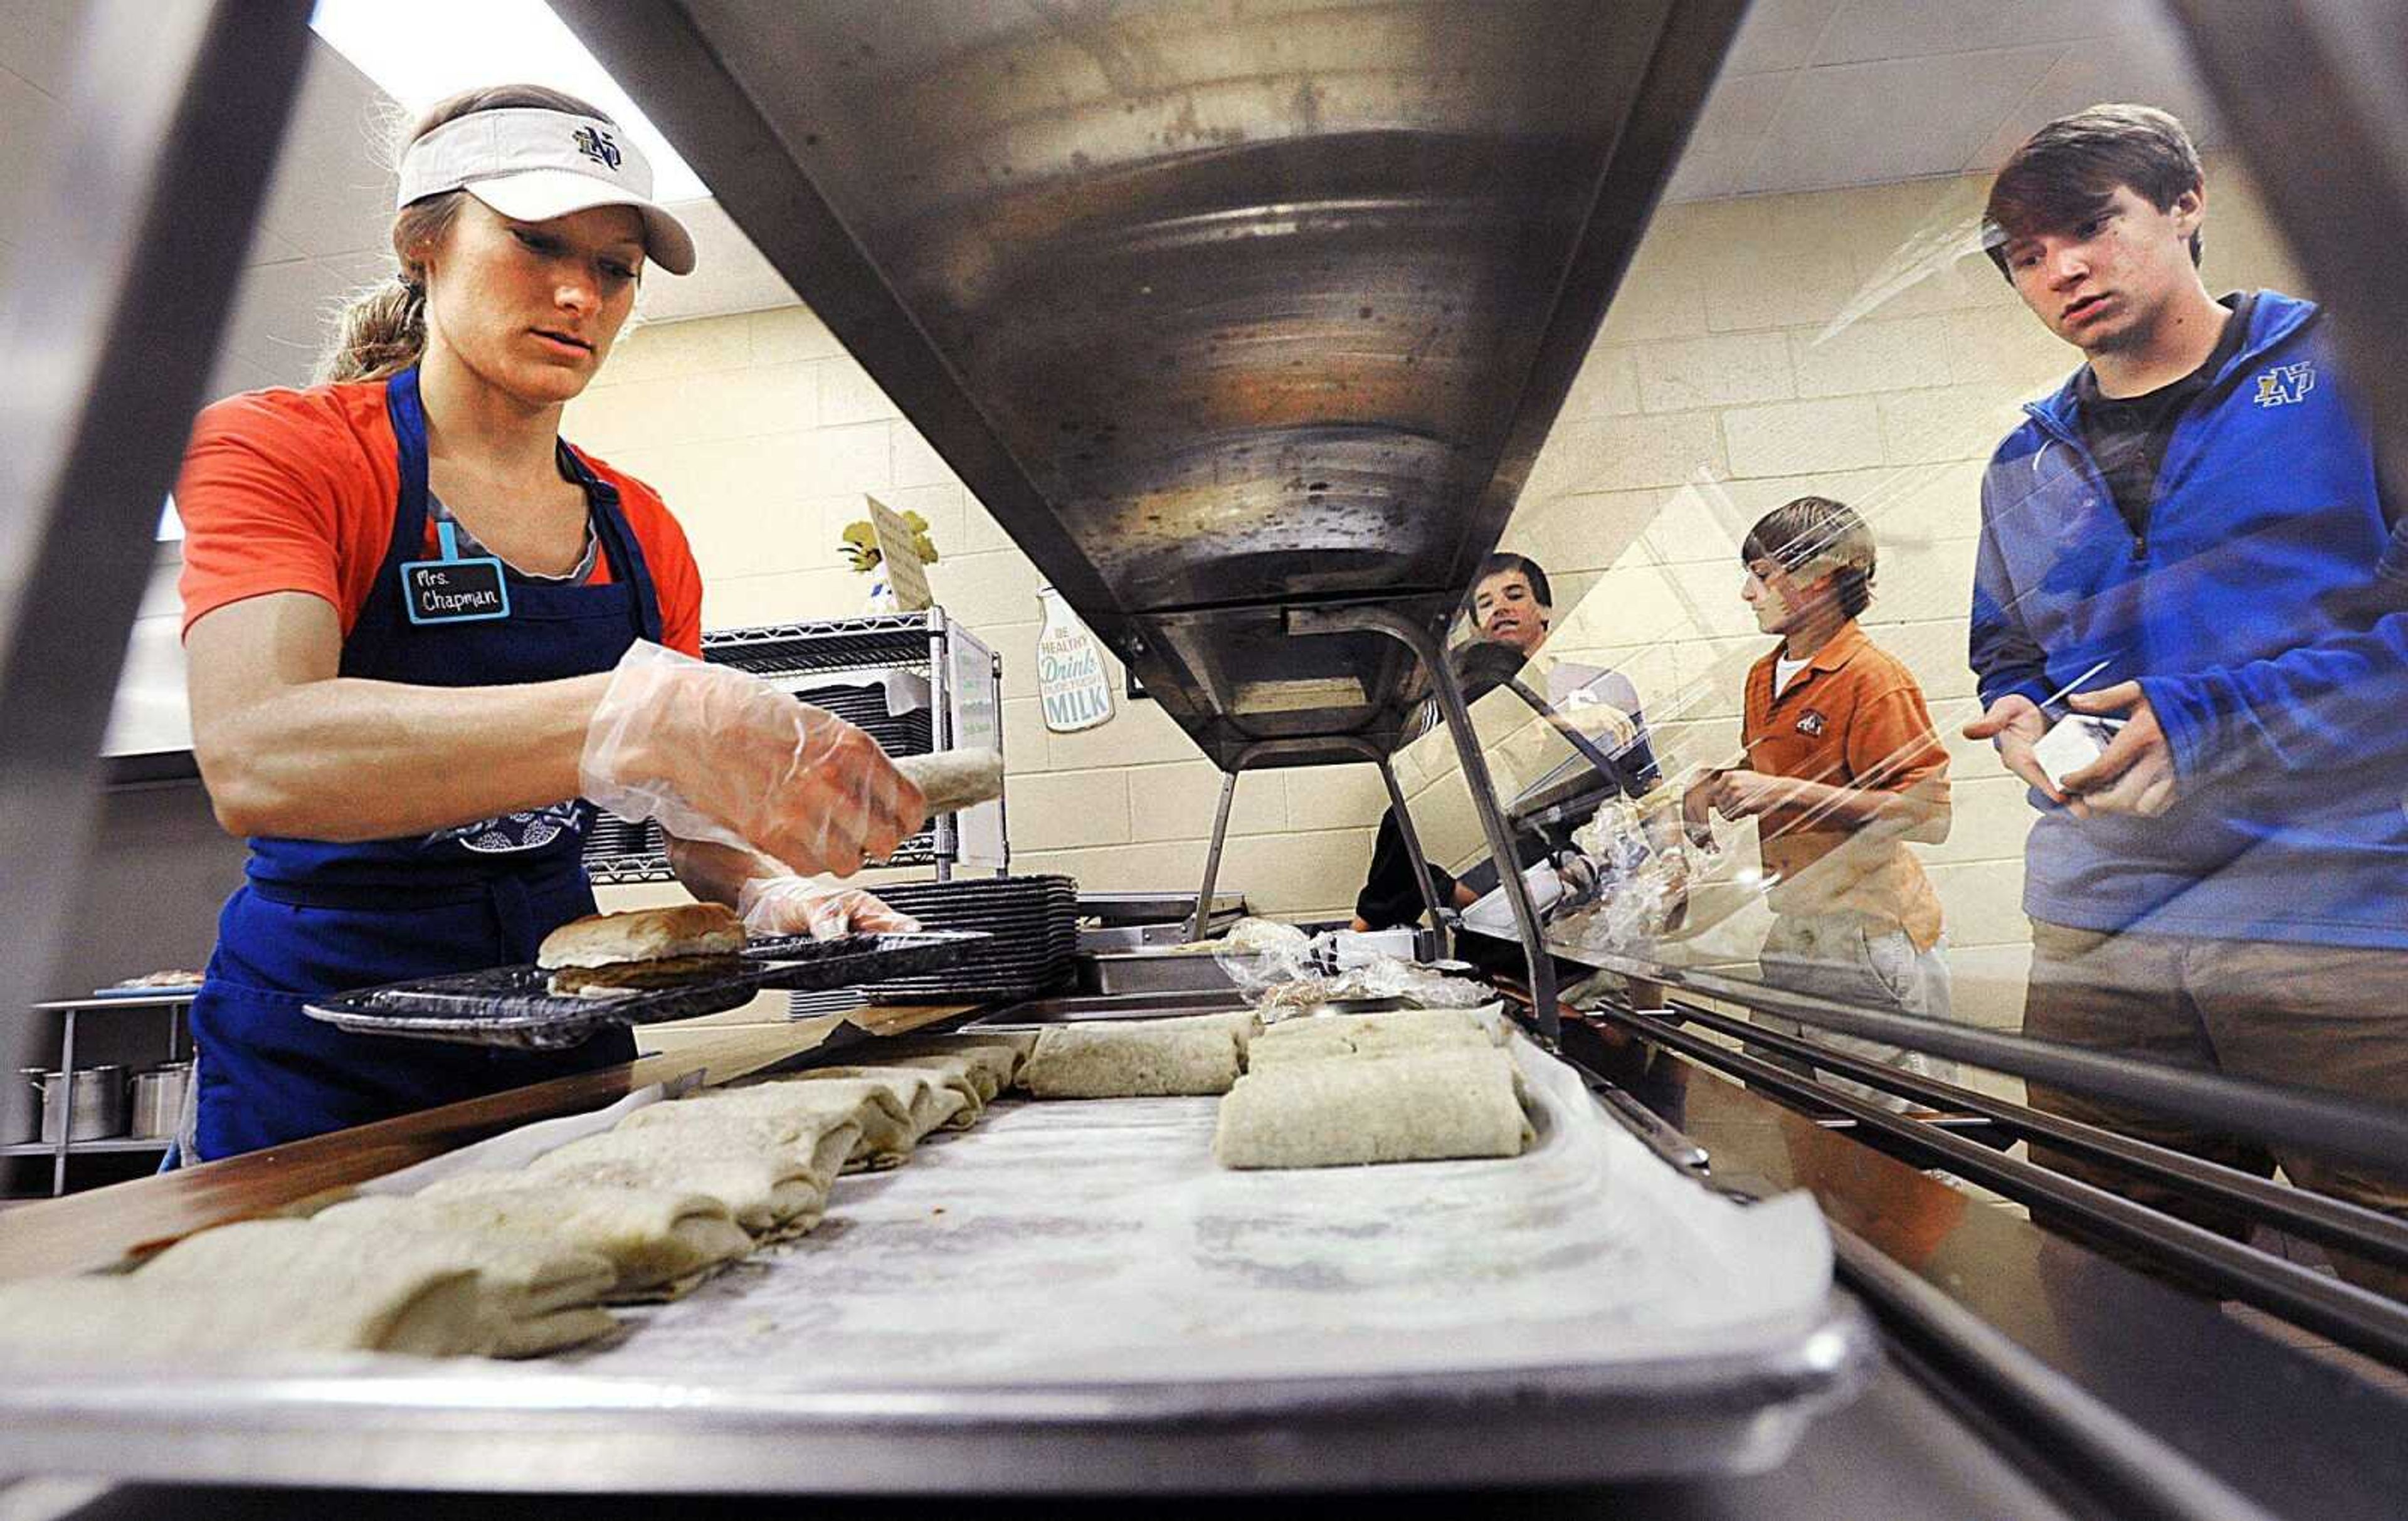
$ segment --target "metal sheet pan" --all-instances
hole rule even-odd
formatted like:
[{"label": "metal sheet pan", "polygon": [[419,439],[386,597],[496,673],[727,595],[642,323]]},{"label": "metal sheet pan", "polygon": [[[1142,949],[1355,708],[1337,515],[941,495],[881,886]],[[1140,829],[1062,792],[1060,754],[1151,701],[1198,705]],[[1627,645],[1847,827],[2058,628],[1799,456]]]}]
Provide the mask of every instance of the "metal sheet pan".
[{"label": "metal sheet pan", "polygon": [[[1105,927],[1154,926],[1163,924],[1183,924],[1192,918],[1197,902],[1195,891],[1104,892],[1082,890],[1077,897],[1081,920],[1091,920]],[[1211,909],[1211,923],[1236,918],[1246,910],[1242,894],[1225,892],[1215,894]]]},{"label": "metal sheet pan", "polygon": [[[485,1490],[957,1493],[1241,1493],[1308,1487],[1570,1483],[1758,1471],[1778,1462],[1810,1421],[1860,1388],[1876,1356],[1868,1321],[1800,1252],[1777,1264],[1739,1253],[1708,1260],[1705,1286],[1686,1283],[1699,1250],[1823,1240],[1801,1198],[1741,1211],[1664,1169],[1589,1102],[1570,1069],[1517,1045],[1541,1107],[1541,1147],[1517,1161],[1260,1174],[1220,1173],[1197,1150],[1211,1123],[1211,1099],[998,1104],[976,1130],[931,1143],[900,1172],[841,1179],[820,1231],[758,1256],[681,1301],[649,1311],[618,1344],[535,1366],[357,1358],[128,1374],[24,1367],[0,1377],[0,1471],[77,1471],[109,1477]],[[1620,1220],[1600,1257],[1532,1253],[1537,1240],[1563,1232],[1539,1198],[1599,1204],[1577,1228]],[[1466,1200],[1470,1217],[1427,1207],[1441,1197]]]},{"label": "metal sheet pan", "polygon": [[419,1490],[595,1493],[1179,1494],[1598,1482],[1638,1474],[1665,1477],[1763,1471],[1780,1462],[1813,1416],[1846,1400],[1874,1366],[1873,1331],[1854,1300],[1835,1296],[1823,1321],[1782,1352],[1719,1355],[1620,1365],[1395,1381],[1349,1379],[1010,1386],[970,1390],[940,1385],[766,1397],[716,1390],[708,1379],[644,1384],[538,1370],[357,1368],[266,1377],[198,1373],[133,1384],[40,1372],[0,1388],[0,1468],[133,1481],[317,1485]]},{"label": "metal sheet pan", "polygon": [[1101,952],[1081,958],[1079,972],[1081,992],[1107,995],[1141,992],[1225,992],[1234,988],[1234,982],[1211,953],[1175,953],[1139,950],[1123,952]]}]

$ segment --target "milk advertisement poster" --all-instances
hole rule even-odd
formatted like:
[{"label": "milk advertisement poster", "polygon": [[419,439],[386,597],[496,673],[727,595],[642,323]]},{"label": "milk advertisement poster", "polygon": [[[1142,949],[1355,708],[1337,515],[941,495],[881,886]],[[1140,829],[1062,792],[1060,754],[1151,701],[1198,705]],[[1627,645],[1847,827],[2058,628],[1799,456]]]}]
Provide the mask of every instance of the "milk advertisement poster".
[{"label": "milk advertisement poster", "polygon": [[1042,620],[1037,649],[1039,698],[1046,725],[1051,732],[1072,733],[1096,727],[1113,718],[1111,682],[1099,645],[1056,590],[1048,585],[1039,591]]}]

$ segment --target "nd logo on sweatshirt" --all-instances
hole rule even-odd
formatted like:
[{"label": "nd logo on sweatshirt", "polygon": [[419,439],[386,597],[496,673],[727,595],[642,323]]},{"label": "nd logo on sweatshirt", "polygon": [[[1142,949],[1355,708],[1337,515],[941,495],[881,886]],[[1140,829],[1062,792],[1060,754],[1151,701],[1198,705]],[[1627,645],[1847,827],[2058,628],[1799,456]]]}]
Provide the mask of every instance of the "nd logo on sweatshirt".
[{"label": "nd logo on sweatshirt", "polygon": [[2315,386],[2313,362],[2303,361],[2272,368],[2256,377],[2257,391],[2253,400],[2258,407],[2273,407],[2300,401]]}]

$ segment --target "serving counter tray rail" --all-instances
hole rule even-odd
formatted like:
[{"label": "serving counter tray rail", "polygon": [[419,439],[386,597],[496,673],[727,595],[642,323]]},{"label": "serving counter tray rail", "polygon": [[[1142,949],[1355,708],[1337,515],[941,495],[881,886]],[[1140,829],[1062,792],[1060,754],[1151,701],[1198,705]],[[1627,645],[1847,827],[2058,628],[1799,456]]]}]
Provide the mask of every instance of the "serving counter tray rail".
[{"label": "serving counter tray rail", "polygon": [[550,973],[533,966],[506,967],[409,981],[343,994],[306,1007],[311,1016],[354,1033],[529,1049],[552,1049],[576,1044],[609,1025],[649,1025],[717,1013],[741,1006],[763,991],[843,988],[914,973],[932,974],[971,954],[990,938],[982,931],[923,931],[907,934],[854,935],[824,941],[806,936],[753,940],[742,954],[743,967],[676,987],[638,990],[608,998],[559,996],[548,992]]}]

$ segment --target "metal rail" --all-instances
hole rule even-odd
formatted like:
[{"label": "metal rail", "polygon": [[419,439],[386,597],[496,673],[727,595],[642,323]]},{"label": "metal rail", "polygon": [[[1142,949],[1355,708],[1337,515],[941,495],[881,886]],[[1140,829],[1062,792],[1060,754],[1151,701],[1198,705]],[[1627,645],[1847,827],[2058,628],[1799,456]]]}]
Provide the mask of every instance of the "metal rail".
[{"label": "metal rail", "polygon": [[1226,773],[1207,856],[1204,874],[1189,932],[1190,940],[1203,940],[1224,852],[1238,775],[1256,762],[1298,750],[1323,754],[1334,748],[1355,753],[1377,768],[1391,801],[1403,847],[1413,865],[1417,885],[1435,931],[1441,958],[1452,952],[1445,916],[1388,753],[1368,739],[1340,736],[1309,740],[1267,740],[1249,746],[1234,756],[1231,768]]},{"label": "metal rail", "polygon": [[1742,1005],[1813,1026],[1934,1055],[2269,1142],[2369,1164],[2392,1174],[2408,1175],[2408,1115],[2374,1103],[2315,1089],[2270,1083],[2135,1059],[1924,1016],[1877,1011],[1742,980],[1570,945],[1555,945],[1554,953],[1570,960]]},{"label": "metal rail", "polygon": [[2273,1521],[2265,1511],[1864,1241],[1835,1223],[1829,1224],[1842,1282],[1867,1302],[1885,1333],[1886,1350],[1964,1416],[2017,1452],[2023,1469],[2080,1512],[2122,1521]]},{"label": "metal rail", "polygon": [[1995,1098],[1966,1087],[1910,1073],[1684,1001],[1672,1001],[1670,1009],[1689,1022],[1934,1107],[1982,1115],[2025,1138],[2119,1168],[2136,1176],[2242,1212],[2258,1221],[2322,1244],[2340,1247],[2391,1267],[2408,1268],[2408,1225],[2372,1210],[2271,1181],[2191,1155]]},{"label": "metal rail", "polygon": [[1203,941],[1210,918],[1240,771],[1234,768],[1226,773],[1219,795],[1215,820],[1211,837],[1202,878],[1189,928],[1189,940]]},{"label": "metal rail", "polygon": [[2172,1264],[2228,1294],[2390,1365],[2408,1370],[2408,1309],[2377,1294],[2318,1274],[2099,1188],[1884,1109],[1646,1015],[1606,1007],[1593,1012],[1619,1027],[1779,1096],[1823,1105],[1927,1155],[1934,1163],[2026,1203],[2036,1200],[2063,1212],[2090,1231]]},{"label": "metal rail", "polygon": [[1400,845],[1412,864],[1417,884],[1436,940],[1437,954],[1442,959],[1454,954],[1449,917],[1453,905],[1441,903],[1405,797],[1389,757],[1381,754],[1376,761],[1397,825]]},{"label": "metal rail", "polygon": [[1459,684],[1437,638],[1424,625],[1383,606],[1295,610],[1286,619],[1291,632],[1303,634],[1361,630],[1381,633],[1406,645],[1422,662],[1454,742],[1459,763],[1512,911],[1527,967],[1530,999],[1540,1033],[1551,1051],[1560,1044],[1560,1015],[1553,960],[1545,948],[1541,927],[1474,727]]}]

